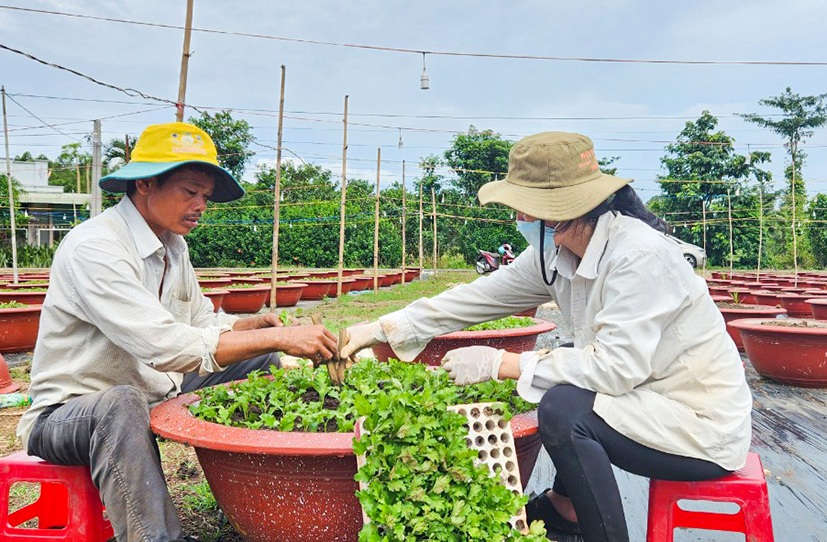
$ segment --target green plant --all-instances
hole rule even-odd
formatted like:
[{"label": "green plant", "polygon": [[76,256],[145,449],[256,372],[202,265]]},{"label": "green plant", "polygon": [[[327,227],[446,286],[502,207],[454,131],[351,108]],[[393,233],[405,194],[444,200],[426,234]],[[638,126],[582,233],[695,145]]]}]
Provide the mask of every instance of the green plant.
[{"label": "green plant", "polygon": [[22,303],[21,303],[13,301],[10,302],[0,303],[0,309],[9,309],[24,308],[29,307],[29,305]]},{"label": "green plant", "polygon": [[200,512],[213,512],[218,510],[218,504],[207,482],[203,481],[187,488],[187,492],[184,494],[183,499],[186,505]]},{"label": "green plant", "polygon": [[288,311],[284,310],[282,311],[281,311],[279,315],[279,319],[284,326],[289,326],[289,325],[291,321],[290,313]]},{"label": "green plant", "polygon": [[468,327],[463,331],[499,330],[504,329],[512,329],[533,326],[535,323],[532,318],[526,317],[509,316],[500,319],[487,322]]},{"label": "green plant", "polygon": [[424,365],[398,362],[380,363],[375,360],[362,360],[348,371],[344,387],[337,386],[331,381],[325,366],[315,369],[309,364],[290,370],[271,368],[272,378],[258,373],[252,373],[248,380],[199,390],[200,401],[190,406],[190,411],[196,416],[209,422],[255,429],[268,429],[281,431],[330,432],[353,432],[357,400],[370,402],[390,382],[406,382],[411,389],[423,388],[426,384],[446,390],[453,404],[485,401],[500,401],[507,405],[511,412],[526,412],[536,407],[522,400],[516,393],[514,381],[492,382],[463,387],[455,386],[444,370],[427,371]]},{"label": "green plant", "polygon": [[369,520],[360,533],[359,542],[404,542],[422,540],[455,541],[486,541],[491,540],[541,542],[547,540],[543,522],[534,522],[526,536],[515,530],[507,522],[527,501],[525,496],[515,495],[490,474],[486,465],[475,465],[476,452],[466,444],[468,431],[465,417],[446,409],[457,401],[456,391],[442,385],[439,377],[422,379],[395,378],[387,381],[378,393],[356,396],[357,414],[363,417],[364,436],[354,443],[354,452],[365,457],[365,463],[359,470],[355,478],[368,486],[356,493]]},{"label": "green plant", "polygon": [[15,292],[19,293],[32,292],[43,292],[47,291],[47,288],[37,287],[30,288],[26,288],[18,289],[6,288],[0,289],[0,291],[5,292]]}]

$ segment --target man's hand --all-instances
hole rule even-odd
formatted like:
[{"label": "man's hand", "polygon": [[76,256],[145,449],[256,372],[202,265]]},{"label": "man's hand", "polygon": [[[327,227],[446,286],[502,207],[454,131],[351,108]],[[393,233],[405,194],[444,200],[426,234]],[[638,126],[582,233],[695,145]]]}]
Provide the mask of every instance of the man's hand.
[{"label": "man's hand", "polygon": [[386,338],[379,321],[366,324],[357,324],[346,329],[347,343],[340,345],[340,357],[344,359],[350,358],[358,352],[381,342],[385,342]]},{"label": "man's hand", "polygon": [[304,326],[292,326],[278,330],[283,338],[283,344],[279,350],[289,355],[307,358],[314,361],[332,359],[338,350],[337,337],[322,325],[306,325]]},{"label": "man's hand", "polygon": [[260,329],[275,327],[284,327],[284,323],[278,313],[268,313],[240,319],[233,325],[233,330],[238,331]]},{"label": "man's hand", "polygon": [[471,346],[448,351],[442,361],[442,366],[449,372],[449,376],[454,380],[456,384],[461,386],[483,382],[493,379],[498,379],[498,375],[505,351],[485,346]]}]

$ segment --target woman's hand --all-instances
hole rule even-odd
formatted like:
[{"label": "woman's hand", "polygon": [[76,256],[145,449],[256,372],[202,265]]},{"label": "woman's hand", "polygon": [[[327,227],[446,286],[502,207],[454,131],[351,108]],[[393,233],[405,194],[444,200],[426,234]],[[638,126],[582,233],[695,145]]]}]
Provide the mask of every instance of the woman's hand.
[{"label": "woman's hand", "polygon": [[347,343],[340,345],[340,357],[344,359],[350,358],[360,351],[387,340],[381,327],[379,320],[371,323],[353,325],[346,329],[346,334]]},{"label": "woman's hand", "polygon": [[493,379],[498,380],[500,367],[506,351],[484,346],[470,346],[449,351],[442,360],[442,365],[456,384],[461,386],[483,382]]}]

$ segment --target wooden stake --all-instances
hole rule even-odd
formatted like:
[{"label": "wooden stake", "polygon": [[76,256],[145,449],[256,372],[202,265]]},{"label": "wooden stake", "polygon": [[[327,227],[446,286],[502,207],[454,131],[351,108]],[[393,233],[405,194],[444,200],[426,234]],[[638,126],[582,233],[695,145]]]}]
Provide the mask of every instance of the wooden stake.
[{"label": "wooden stake", "polygon": [[405,270],[406,264],[406,193],[405,170],[405,160],[403,160],[402,165],[402,265],[401,263],[403,284],[405,283],[406,274]]},{"label": "wooden stake", "polygon": [[795,154],[797,150],[797,146],[794,142],[791,147],[793,152],[791,153],[792,173],[791,191],[792,201],[792,229],[793,251],[794,275],[795,273],[794,283],[794,287],[797,287],[798,277],[797,252],[796,220],[796,195],[795,191],[796,177],[796,173]]},{"label": "wooden stake", "polygon": [[435,191],[433,187],[431,188],[432,202],[432,208],[433,230],[433,267],[434,277],[436,277],[437,271],[437,216],[435,195]]},{"label": "wooden stake", "polygon": [[[707,247],[707,233],[706,222],[705,201],[706,201],[702,195],[701,200],[702,206],[703,228],[703,246],[704,252],[706,255]],[[707,257],[704,262],[703,270],[703,274],[705,277],[706,265],[708,257]]]},{"label": "wooden stake", "polygon": [[728,209],[729,231],[729,237],[730,259],[730,276],[732,275],[733,269],[734,260],[733,241],[732,220],[731,209],[732,211],[731,202],[730,190],[728,188],[727,193]]},{"label": "wooden stake", "polygon": [[343,117],[344,130],[342,168],[341,198],[340,211],[340,228],[339,251],[337,283],[337,297],[341,297],[342,291],[343,264],[344,254],[345,232],[346,204],[346,169],[347,147],[347,125],[348,103],[348,96],[346,95],[344,99],[344,119]]},{"label": "wooden stake", "polygon": [[185,28],[183,50],[180,70],[178,98],[176,108],[176,122],[183,122],[186,91],[188,66],[188,62],[190,55],[190,44],[192,24],[193,6],[193,0],[187,0],[187,6]]},{"label": "wooden stake", "polygon": [[8,201],[10,216],[13,274],[13,283],[18,284],[19,277],[18,268],[16,238],[15,204],[14,199],[10,155],[7,119],[6,96],[5,88],[3,85],[0,89],[2,92],[2,99],[3,119],[5,150],[6,170],[8,193]]},{"label": "wooden stake", "polygon": [[277,281],[279,250],[280,206],[280,191],[282,152],[283,119],[285,86],[286,70],[285,65],[281,65],[281,78],[277,146],[276,176],[274,186],[274,204],[273,239],[271,277],[270,308],[270,312],[275,312],[277,305],[276,301],[277,297]]},{"label": "wooden stake", "polygon": [[375,199],[374,250],[373,262],[374,272],[374,283],[373,288],[374,292],[378,292],[378,273],[379,251],[379,221],[380,199],[380,178],[381,156],[381,148],[377,148],[377,153],[376,191]]},{"label": "wooden stake", "polygon": [[757,276],[756,280],[760,282],[761,260],[762,247],[763,229],[763,203],[762,188],[759,182],[758,190],[759,196],[759,248],[757,264]]},{"label": "wooden stake", "polygon": [[420,179],[419,188],[419,214],[418,218],[419,238],[419,248],[418,252],[419,260],[419,265],[420,273],[423,269],[423,208],[422,187],[422,183]]}]

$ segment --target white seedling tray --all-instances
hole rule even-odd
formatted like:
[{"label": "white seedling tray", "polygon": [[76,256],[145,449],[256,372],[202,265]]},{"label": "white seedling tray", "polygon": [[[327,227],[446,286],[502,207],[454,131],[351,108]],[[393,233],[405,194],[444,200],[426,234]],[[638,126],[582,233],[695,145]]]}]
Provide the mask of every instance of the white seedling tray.
[{"label": "white seedling tray", "polygon": [[[510,490],[518,495],[522,494],[522,487],[511,424],[503,418],[503,412],[495,407],[496,403],[476,403],[451,406],[447,409],[464,416],[467,420],[466,427],[468,431],[466,439],[468,446],[478,452],[475,462],[479,464],[485,464],[493,475],[498,475],[501,482]],[[523,533],[529,532],[524,507],[509,522],[517,530]],[[365,433],[361,419],[356,423],[355,435],[358,440]],[[365,463],[365,456],[356,455],[357,465],[360,469]],[[369,519],[363,511],[363,522],[368,523]],[[367,485],[360,481],[360,489],[365,490]]]}]

